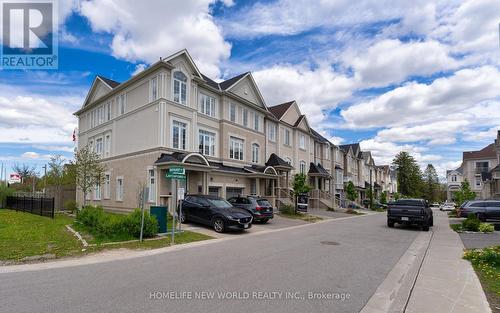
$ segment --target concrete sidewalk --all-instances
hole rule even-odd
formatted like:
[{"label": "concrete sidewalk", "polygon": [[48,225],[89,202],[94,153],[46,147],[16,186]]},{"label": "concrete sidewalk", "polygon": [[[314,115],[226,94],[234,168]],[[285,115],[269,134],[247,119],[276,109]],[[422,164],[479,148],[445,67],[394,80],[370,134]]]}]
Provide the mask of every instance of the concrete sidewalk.
[{"label": "concrete sidewalk", "polygon": [[449,312],[464,313],[475,312],[491,312],[488,302],[477,277],[469,261],[462,259],[464,246],[458,234],[450,228],[446,213],[434,210],[434,227],[432,227],[433,234],[419,272],[405,312],[414,313],[424,312],[429,313],[434,312],[438,313]]}]

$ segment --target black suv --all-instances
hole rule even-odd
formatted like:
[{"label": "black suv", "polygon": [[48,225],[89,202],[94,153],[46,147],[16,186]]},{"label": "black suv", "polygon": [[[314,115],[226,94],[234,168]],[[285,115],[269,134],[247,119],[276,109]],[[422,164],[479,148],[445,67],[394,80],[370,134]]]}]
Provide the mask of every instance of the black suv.
[{"label": "black suv", "polygon": [[500,200],[471,200],[463,203],[458,210],[458,217],[467,217],[470,213],[474,214],[479,219],[482,221],[500,221]]},{"label": "black suv", "polygon": [[267,199],[261,197],[253,196],[239,196],[230,198],[228,200],[233,206],[244,209],[253,215],[254,221],[258,221],[260,222],[265,223],[270,219],[274,218],[273,208]]},{"label": "black suv", "polygon": [[229,202],[222,198],[216,196],[204,195],[187,195],[182,202],[182,212],[180,215],[181,222],[190,221],[201,223],[213,227],[216,232],[223,232],[230,229],[237,230],[242,230],[251,228],[253,217],[245,210],[233,207]]}]

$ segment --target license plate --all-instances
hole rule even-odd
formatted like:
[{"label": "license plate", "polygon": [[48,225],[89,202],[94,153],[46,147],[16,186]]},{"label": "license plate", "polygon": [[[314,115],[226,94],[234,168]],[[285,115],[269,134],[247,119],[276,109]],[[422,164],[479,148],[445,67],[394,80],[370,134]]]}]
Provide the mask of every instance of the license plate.
[{"label": "license plate", "polygon": [[245,229],[248,228],[249,224],[245,224],[243,225]]},{"label": "license plate", "polygon": [[407,217],[402,217],[401,220],[404,221],[409,221],[409,218]]}]

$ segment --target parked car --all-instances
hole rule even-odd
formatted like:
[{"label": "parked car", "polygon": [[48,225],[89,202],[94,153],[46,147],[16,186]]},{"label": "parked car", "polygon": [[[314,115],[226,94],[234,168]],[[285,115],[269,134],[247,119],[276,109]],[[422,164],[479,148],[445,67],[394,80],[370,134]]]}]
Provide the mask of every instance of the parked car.
[{"label": "parked car", "polygon": [[415,224],[421,226],[422,230],[428,231],[430,226],[433,226],[433,213],[429,206],[428,202],[422,199],[400,199],[389,204],[387,212],[387,223],[388,227],[394,227],[395,223],[402,224]]},{"label": "parked car", "polygon": [[265,223],[274,217],[274,211],[272,206],[268,200],[264,198],[255,196],[240,196],[236,197],[228,198],[228,202],[232,204],[235,207],[243,209],[249,212],[253,216],[253,220]]},{"label": "parked car", "polygon": [[436,209],[440,209],[441,207],[439,203],[436,202],[432,204],[431,207],[432,208]]},{"label": "parked car", "polygon": [[182,210],[179,219],[180,217],[181,222],[191,221],[207,225],[213,227],[216,232],[223,232],[227,230],[242,230],[251,228],[253,219],[252,215],[243,209],[234,207],[233,205],[224,199],[216,196],[206,195],[187,195],[182,202]]},{"label": "parked car", "polygon": [[[387,209],[387,205],[385,204],[383,204],[378,201],[374,200],[373,203],[373,208],[376,209]],[[370,200],[368,199],[364,199],[362,202],[365,207],[369,208],[370,206]]]},{"label": "parked car", "polygon": [[455,209],[455,204],[453,203],[444,203],[442,207],[439,209],[442,211],[451,211]]},{"label": "parked car", "polygon": [[479,220],[484,221],[500,221],[500,200],[473,200],[463,203],[457,211],[457,215],[460,217],[466,217],[471,213],[475,215]]}]

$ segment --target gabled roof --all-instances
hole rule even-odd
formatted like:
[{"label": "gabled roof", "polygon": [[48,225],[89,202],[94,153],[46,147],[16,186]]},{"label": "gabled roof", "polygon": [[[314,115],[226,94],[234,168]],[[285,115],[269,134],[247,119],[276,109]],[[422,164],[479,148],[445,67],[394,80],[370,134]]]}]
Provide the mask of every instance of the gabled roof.
[{"label": "gabled roof", "polygon": [[489,145],[480,150],[476,151],[467,151],[463,152],[463,160],[472,159],[485,159],[496,158],[496,153],[494,144],[493,143]]},{"label": "gabled roof", "polygon": [[106,84],[113,89],[119,85],[120,85],[120,83],[116,81],[110,79],[102,76],[100,75],[95,76],[100,79]]},{"label": "gabled roof", "polygon": [[338,146],[343,150],[347,152],[349,149],[350,148],[352,149],[354,156],[360,158],[362,155],[361,150],[358,142],[353,144],[348,144]]},{"label": "gabled roof", "polygon": [[251,72],[246,72],[241,74],[240,74],[224,81],[220,83],[219,84],[221,90],[226,90],[233,86],[234,84],[250,73]]},{"label": "gabled roof", "polygon": [[282,118],[283,116],[287,111],[293,104],[296,101],[290,101],[288,102],[287,102],[273,106],[268,108],[269,110],[278,120]]},{"label": "gabled roof", "polygon": [[329,140],[324,137],[319,133],[313,129],[311,127],[311,132],[314,137],[319,141],[326,143],[330,143]]},{"label": "gabled roof", "polygon": [[215,89],[220,90],[220,88],[219,83],[218,83],[206,76],[207,75],[202,74],[202,77],[208,85]]},{"label": "gabled roof", "polygon": [[201,73],[196,65],[194,61],[187,50],[188,49],[183,49],[161,60],[167,62],[171,63],[169,61],[183,54],[185,54],[192,67],[195,69],[195,73],[198,77],[203,78],[202,74]]},{"label": "gabled roof", "polygon": [[281,167],[286,167],[291,169],[293,168],[292,166],[277,155],[274,153],[272,153],[269,158],[267,162],[265,164],[266,166]]},{"label": "gabled roof", "polygon": [[456,172],[462,175],[463,174],[463,170],[462,167],[460,167],[454,170],[447,170],[446,173],[447,175],[453,172]]},{"label": "gabled roof", "polygon": [[309,174],[325,176],[330,176],[330,175],[326,169],[319,163],[316,164],[312,162],[310,163],[310,167],[308,173]]}]

